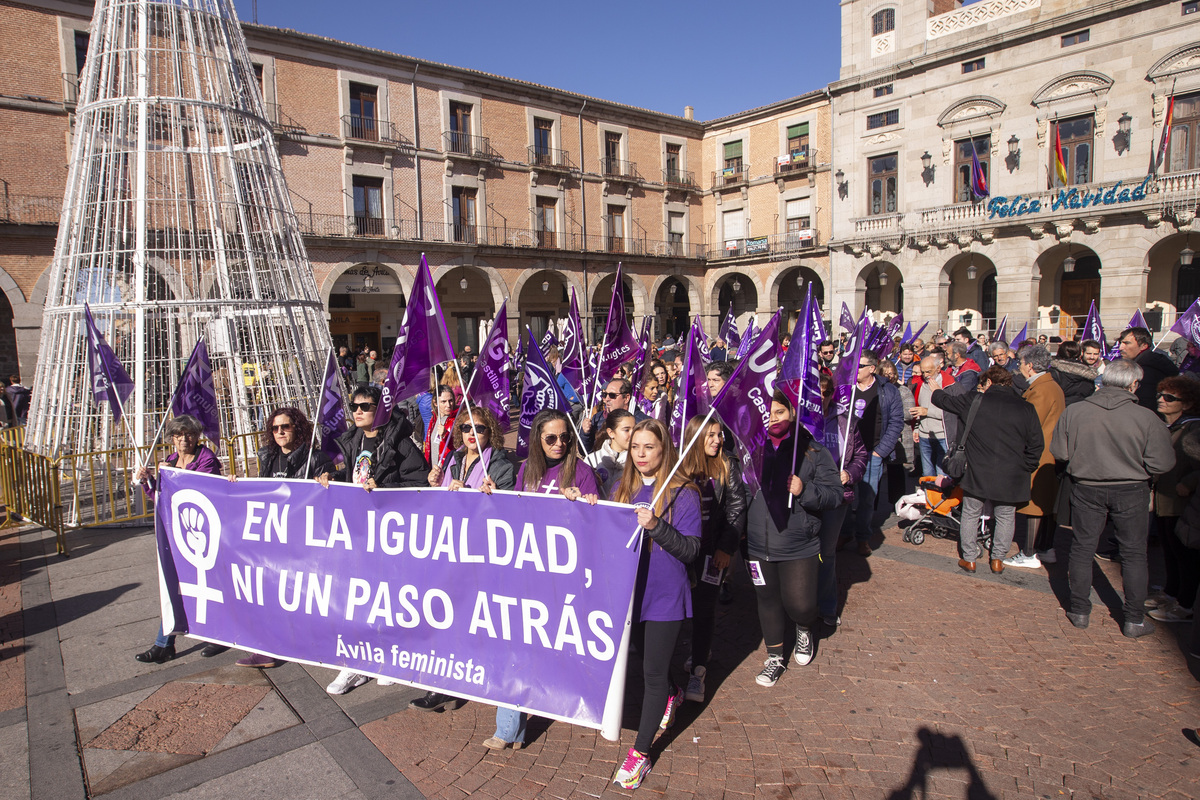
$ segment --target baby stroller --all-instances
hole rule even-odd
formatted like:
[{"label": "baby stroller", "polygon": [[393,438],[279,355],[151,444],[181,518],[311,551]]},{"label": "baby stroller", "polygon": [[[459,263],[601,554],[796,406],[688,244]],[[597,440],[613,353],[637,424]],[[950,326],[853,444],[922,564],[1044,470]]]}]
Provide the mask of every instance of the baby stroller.
[{"label": "baby stroller", "polygon": [[[942,539],[958,539],[961,531],[960,521],[963,492],[954,480],[946,476],[931,476],[919,478],[919,493],[902,498],[897,505],[897,514],[903,518],[912,519],[912,524],[904,530],[903,540],[919,546],[923,543],[927,535]],[[981,520],[983,532],[980,543],[990,553],[992,534],[989,523],[990,517],[985,506],[985,515]],[[922,514],[918,509],[922,506],[926,509]]]}]

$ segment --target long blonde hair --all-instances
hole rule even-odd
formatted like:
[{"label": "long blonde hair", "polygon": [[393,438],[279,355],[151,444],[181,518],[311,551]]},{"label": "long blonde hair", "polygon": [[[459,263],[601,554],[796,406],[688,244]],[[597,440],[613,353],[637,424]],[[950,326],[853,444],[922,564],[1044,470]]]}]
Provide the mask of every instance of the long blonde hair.
[{"label": "long blonde hair", "polygon": [[[659,421],[651,418],[638,422],[631,435],[631,450],[633,438],[643,431],[650,432],[659,442],[663,449],[663,457],[657,472],[654,477],[654,484],[656,491],[671,472],[678,458],[677,451],[666,425]],[[641,490],[644,483],[631,455],[626,461],[619,483],[614,492],[612,500],[619,503],[632,503],[633,499]],[[669,488],[684,488],[697,489],[691,480],[680,471],[676,471],[669,484]],[[655,515],[660,516],[672,492],[662,492],[654,508]]]}]

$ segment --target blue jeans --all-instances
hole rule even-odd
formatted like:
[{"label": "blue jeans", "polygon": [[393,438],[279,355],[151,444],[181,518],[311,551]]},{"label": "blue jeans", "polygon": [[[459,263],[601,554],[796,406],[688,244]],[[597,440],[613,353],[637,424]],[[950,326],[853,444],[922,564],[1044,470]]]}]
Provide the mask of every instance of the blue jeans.
[{"label": "blue jeans", "polygon": [[[855,510],[853,528],[856,542],[868,542],[872,532],[878,488],[885,471],[883,459],[872,453],[869,457],[868,463],[862,479],[855,485]],[[849,523],[849,515],[846,522]]]},{"label": "blue jeans", "polygon": [[946,455],[946,444],[943,438],[932,435],[919,437],[919,446],[922,465],[922,476],[941,476],[945,474],[940,464]]},{"label": "blue jeans", "polygon": [[819,536],[821,545],[818,572],[818,588],[817,595],[819,615],[823,618],[833,618],[837,617],[838,597],[836,574],[836,552],[840,532],[850,506],[846,504],[841,504],[834,508],[822,512]]},{"label": "blue jeans", "polygon": [[524,742],[526,730],[527,714],[505,707],[497,707],[496,716],[496,731],[494,735],[506,742]]},{"label": "blue jeans", "polygon": [[163,629],[161,622],[154,644],[159,647],[164,647],[173,646],[175,638],[174,635],[165,635]]}]

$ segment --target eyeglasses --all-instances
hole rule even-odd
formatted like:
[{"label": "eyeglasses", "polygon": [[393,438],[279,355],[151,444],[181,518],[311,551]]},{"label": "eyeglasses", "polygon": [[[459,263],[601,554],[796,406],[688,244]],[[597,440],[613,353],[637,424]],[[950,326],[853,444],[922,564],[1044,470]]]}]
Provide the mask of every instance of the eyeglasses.
[{"label": "eyeglasses", "polygon": [[460,425],[459,429],[463,434],[470,433],[473,429],[476,434],[482,434],[488,432],[488,426],[481,424],[470,425],[469,423]]},{"label": "eyeglasses", "polygon": [[610,399],[617,399],[620,397],[624,396],[624,392],[611,392],[605,391],[601,392],[601,396]]},{"label": "eyeglasses", "polygon": [[561,441],[564,446],[569,446],[573,440],[573,434],[569,432],[566,432],[562,434],[547,434],[542,437],[542,441],[547,445],[554,446]]},{"label": "eyeglasses", "polygon": [[359,412],[357,411],[368,412],[374,410],[377,406],[377,404],[372,402],[356,403],[351,402],[349,405],[351,412]]},{"label": "eyeglasses", "polygon": [[273,425],[271,430],[275,433],[286,432],[292,431],[294,427],[292,423],[284,423],[286,424]]},{"label": "eyeglasses", "polygon": [[1160,392],[1155,396],[1159,399],[1172,403],[1176,402],[1180,402],[1180,398],[1174,395],[1164,392]]},{"label": "eyeglasses", "polygon": [[875,365],[868,363],[861,363],[858,365],[860,369],[871,368]]}]

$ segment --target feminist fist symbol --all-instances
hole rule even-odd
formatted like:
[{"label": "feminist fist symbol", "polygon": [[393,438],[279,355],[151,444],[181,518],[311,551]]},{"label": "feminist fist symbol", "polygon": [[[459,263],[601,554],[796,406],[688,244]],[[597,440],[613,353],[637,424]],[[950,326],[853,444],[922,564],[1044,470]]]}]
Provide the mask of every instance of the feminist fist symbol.
[{"label": "feminist fist symbol", "polygon": [[223,593],[219,590],[210,588],[207,583],[207,572],[215,566],[221,531],[220,517],[213,503],[201,492],[191,489],[182,489],[171,494],[172,532],[178,554],[198,571],[196,583],[179,583],[181,595],[196,598],[196,623],[206,623],[208,602],[223,603]]}]

